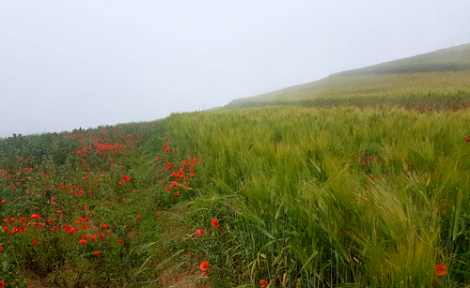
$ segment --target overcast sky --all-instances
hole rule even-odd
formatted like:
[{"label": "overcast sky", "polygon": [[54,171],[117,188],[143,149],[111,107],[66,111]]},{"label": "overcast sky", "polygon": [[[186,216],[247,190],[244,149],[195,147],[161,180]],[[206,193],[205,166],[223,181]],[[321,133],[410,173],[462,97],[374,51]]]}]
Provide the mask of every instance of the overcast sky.
[{"label": "overcast sky", "polygon": [[236,98],[247,97],[322,78],[333,73],[433,51],[470,42],[470,0],[425,0],[359,1],[339,0],[307,1],[265,0],[210,1],[202,0],[172,1],[86,0],[74,1],[24,0],[18,1],[0,0],[0,137],[22,134],[68,131],[79,127],[86,128],[101,125],[153,120],[165,117],[174,112],[195,111],[224,105]]}]

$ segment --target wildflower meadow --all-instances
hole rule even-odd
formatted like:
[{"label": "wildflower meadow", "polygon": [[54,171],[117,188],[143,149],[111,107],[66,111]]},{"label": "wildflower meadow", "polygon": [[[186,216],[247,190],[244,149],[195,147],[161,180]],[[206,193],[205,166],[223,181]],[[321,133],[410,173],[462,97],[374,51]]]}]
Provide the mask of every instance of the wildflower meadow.
[{"label": "wildflower meadow", "polygon": [[393,287],[458,287],[470,282],[469,254],[470,216],[468,191],[470,187],[470,114],[464,105],[456,110],[425,110],[402,107],[355,106],[324,108],[275,106],[269,107],[174,114],[161,121],[120,125],[28,136],[17,135],[0,140],[0,206],[1,220],[0,247],[0,287]]}]

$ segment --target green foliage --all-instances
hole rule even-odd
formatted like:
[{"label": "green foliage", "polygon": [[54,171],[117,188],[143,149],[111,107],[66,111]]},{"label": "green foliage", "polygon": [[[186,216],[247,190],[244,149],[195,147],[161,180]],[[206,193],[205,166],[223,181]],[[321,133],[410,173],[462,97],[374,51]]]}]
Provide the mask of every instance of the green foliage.
[{"label": "green foliage", "polygon": [[[467,220],[469,199],[463,193],[469,189],[470,145],[463,140],[469,136],[470,117],[467,111],[425,113],[403,109],[346,107],[323,109],[292,107],[271,107],[182,114],[174,114],[164,121],[167,136],[174,146],[184,150],[198,150],[201,161],[198,172],[206,177],[197,187],[188,219],[195,229],[207,227],[211,218],[218,218],[223,228],[214,228],[200,241],[198,251],[210,259],[220,277],[219,285],[257,284],[260,279],[269,279],[273,286],[294,287],[340,286],[377,287],[426,287],[437,281],[441,283],[468,283],[468,236],[470,232]],[[434,274],[435,265],[445,261],[449,274],[438,279]]]},{"label": "green foliage", "polygon": [[[0,141],[0,201],[0,218],[3,231],[0,235],[0,279],[9,287],[28,287],[36,276],[48,287],[178,287],[186,285],[206,287],[260,287],[260,280],[267,280],[271,287],[457,287],[469,282],[470,201],[466,193],[470,187],[470,115],[459,97],[437,94],[407,96],[396,94],[384,97],[400,104],[401,108],[382,105],[367,107],[358,105],[367,99],[354,94],[343,96],[337,91],[336,100],[322,100],[329,108],[281,106],[174,114],[159,123],[138,123],[63,133],[11,137]],[[443,276],[436,276],[439,263],[444,263],[449,272]],[[208,260],[208,270],[201,271],[199,264]],[[431,105],[436,98],[443,106]],[[453,103],[460,108],[449,110]],[[334,77],[362,77],[356,75]],[[341,103],[350,105],[336,108]]]}]

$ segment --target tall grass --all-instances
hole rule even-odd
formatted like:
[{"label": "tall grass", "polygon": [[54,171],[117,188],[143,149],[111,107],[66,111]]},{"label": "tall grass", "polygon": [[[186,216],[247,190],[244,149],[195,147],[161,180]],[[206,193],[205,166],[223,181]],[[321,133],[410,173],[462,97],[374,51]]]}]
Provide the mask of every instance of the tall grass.
[{"label": "tall grass", "polygon": [[[271,107],[170,115],[164,122],[166,135],[181,152],[191,154],[197,149],[201,162],[197,173],[204,175],[196,187],[188,222],[195,227],[203,225],[212,217],[218,217],[223,229],[193,247],[213,261],[220,277],[212,283],[224,287],[242,283],[257,284],[260,279],[269,279],[271,287],[322,287],[326,286],[379,287],[429,287],[433,285],[450,285],[469,282],[468,252],[470,206],[466,193],[469,189],[470,147],[464,140],[470,133],[470,115],[467,111],[422,113],[403,109],[342,107],[326,109],[318,108]],[[435,265],[443,261],[450,272],[441,278],[434,275]]]}]

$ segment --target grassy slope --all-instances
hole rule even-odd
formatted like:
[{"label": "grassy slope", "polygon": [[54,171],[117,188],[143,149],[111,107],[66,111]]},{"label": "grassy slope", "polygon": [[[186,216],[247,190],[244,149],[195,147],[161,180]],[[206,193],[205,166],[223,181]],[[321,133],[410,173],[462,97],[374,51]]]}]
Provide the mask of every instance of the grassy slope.
[{"label": "grassy slope", "polygon": [[433,106],[453,106],[470,99],[470,44],[467,44],[434,52],[363,68],[338,73],[317,81],[290,87],[276,91],[248,98],[234,100],[226,106],[230,108],[254,106],[274,105],[279,104],[324,106],[349,105],[379,103],[395,105],[411,102],[410,104]]},{"label": "grassy slope", "polygon": [[[265,107],[256,108],[175,114],[162,121],[161,125],[124,125],[73,137],[33,136],[24,140],[12,139],[0,143],[1,152],[0,167],[5,169],[0,180],[1,218],[39,213],[44,217],[56,211],[50,195],[64,211],[64,223],[73,224],[77,217],[91,216],[93,229],[80,232],[73,236],[60,231],[55,234],[45,229],[28,229],[26,234],[0,235],[1,261],[8,264],[0,272],[0,279],[7,282],[7,287],[21,287],[32,281],[17,276],[32,271],[48,287],[167,287],[260,287],[260,280],[267,280],[270,287],[455,287],[469,282],[470,203],[465,191],[469,190],[470,146],[464,139],[470,135],[470,118],[466,108],[456,112],[440,111],[425,113],[396,108],[350,107],[319,108],[293,107]],[[426,55],[334,75],[319,81],[282,90],[232,107],[276,103],[332,106],[367,103],[372,95],[375,102],[403,105],[459,105],[469,94],[469,71],[462,65],[441,65],[454,62],[441,51]],[[144,136],[124,154],[111,154],[104,158],[84,146],[106,139],[89,137],[108,135],[107,144],[116,144],[132,135]],[[100,186],[93,194],[77,197],[61,191],[57,186],[67,183],[89,187],[84,175],[98,177]],[[82,233],[97,234],[103,223],[114,224],[103,241],[78,244]],[[11,186],[18,185],[14,172],[25,165],[33,168],[33,177],[14,193]],[[444,261],[449,273],[442,278],[434,274],[435,265]],[[409,74],[413,62],[438,63]],[[200,278],[199,262],[209,261],[208,276]],[[118,184],[122,172],[134,180],[122,187]],[[36,193],[53,193],[45,197],[30,197],[27,188]],[[466,45],[456,49],[467,55],[470,47]],[[79,148],[87,156],[68,153]],[[220,227],[211,225],[213,218],[219,219]],[[51,177],[42,175],[41,170],[51,171]],[[39,239],[39,244],[33,248],[30,242]],[[199,238],[196,233],[197,229],[205,229]],[[93,251],[102,251],[99,257],[93,256]],[[24,162],[18,163],[19,156],[25,156]],[[186,178],[178,176],[182,168]],[[176,186],[186,181],[190,186]],[[89,165],[81,166],[84,158]],[[123,246],[116,239],[124,239]],[[432,67],[441,67],[437,73]]]},{"label": "grassy slope", "polygon": [[[37,212],[45,222],[59,209],[63,212],[53,225],[67,224],[80,229],[74,236],[64,232],[62,228],[54,232],[49,225],[28,227],[26,233],[0,233],[0,259],[4,264],[0,277],[10,287],[75,287],[260,287],[260,280],[266,280],[271,287],[453,287],[469,282],[470,201],[465,192],[470,188],[469,171],[470,144],[465,139],[470,133],[470,117],[467,110],[454,111],[421,112],[395,108],[354,107],[312,108],[292,107],[268,107],[174,114],[157,124],[124,125],[79,134],[47,135],[8,139],[0,145],[1,156],[0,199],[6,200],[0,207],[0,219],[26,217]],[[98,142],[108,144],[129,143],[130,147],[117,151],[109,150],[106,157],[93,145]],[[444,278],[434,275],[435,265],[443,261],[450,272]],[[103,231],[104,237],[81,246],[83,235],[96,236]],[[209,261],[208,276],[202,277],[199,264],[203,261]],[[132,182],[118,185],[123,173],[131,177]],[[89,228],[83,228],[80,217],[90,217]],[[69,194],[69,189],[76,192],[83,189],[84,195]],[[32,273],[43,282],[34,284]],[[213,219],[218,219],[219,227],[214,226]],[[90,194],[91,179],[95,186]],[[204,230],[199,237],[198,229]]]}]

